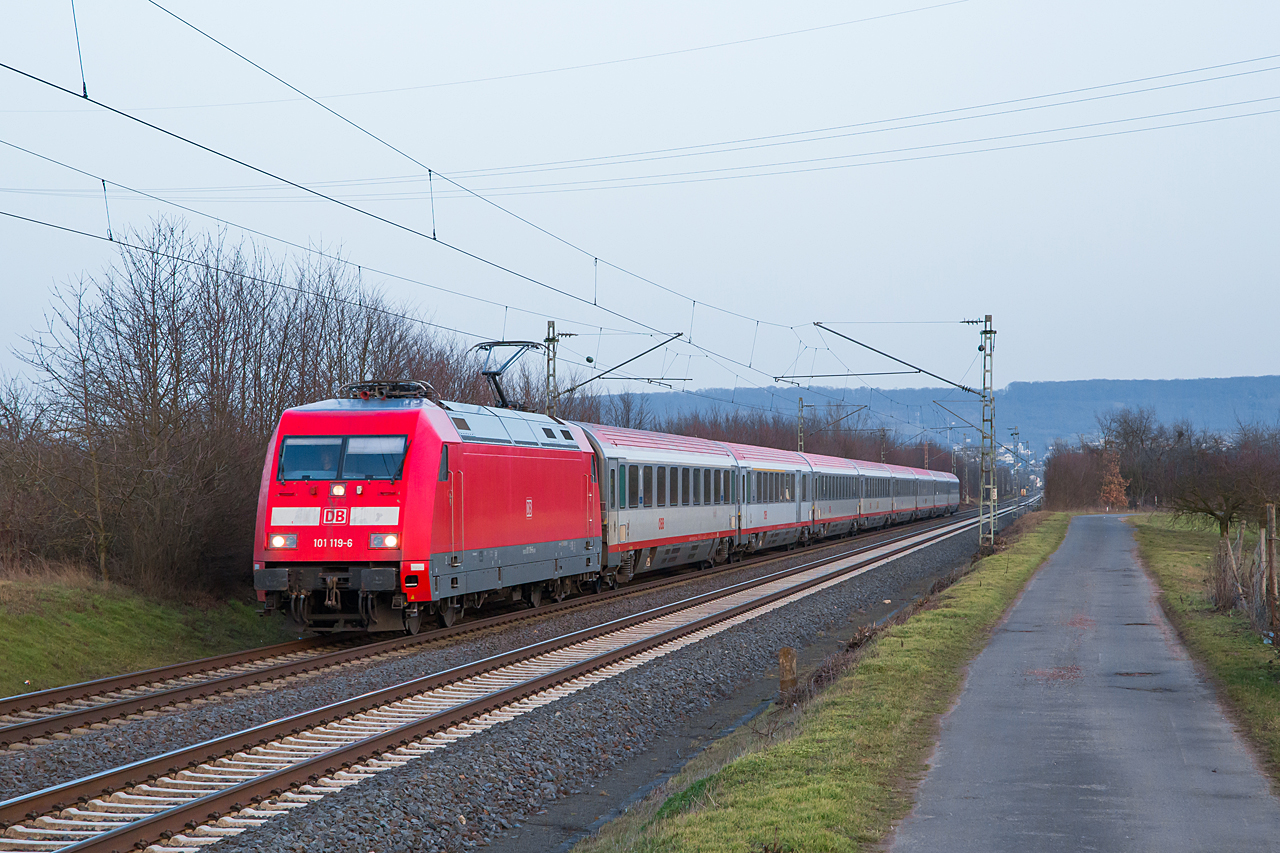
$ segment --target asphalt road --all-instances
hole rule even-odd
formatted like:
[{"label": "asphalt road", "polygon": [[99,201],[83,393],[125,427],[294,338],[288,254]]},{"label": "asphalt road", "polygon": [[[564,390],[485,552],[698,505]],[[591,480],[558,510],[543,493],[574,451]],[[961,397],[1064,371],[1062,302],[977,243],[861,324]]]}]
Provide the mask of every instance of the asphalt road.
[{"label": "asphalt road", "polygon": [[940,742],[912,813],[899,827],[892,842],[892,853],[1036,851],[1280,851],[1280,803],[1218,704],[1210,686],[1200,679],[1156,602],[1154,587],[1137,562],[1132,531],[1116,516],[1087,516],[1074,519],[1062,547],[1033,579],[989,645],[971,666],[961,698],[943,722]]}]

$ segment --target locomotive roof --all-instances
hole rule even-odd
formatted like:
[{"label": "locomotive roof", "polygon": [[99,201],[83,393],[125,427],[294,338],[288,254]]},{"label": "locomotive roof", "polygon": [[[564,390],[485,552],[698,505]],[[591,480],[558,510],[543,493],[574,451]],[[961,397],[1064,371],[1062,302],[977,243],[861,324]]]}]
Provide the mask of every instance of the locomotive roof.
[{"label": "locomotive roof", "polygon": [[[327,412],[359,414],[393,413],[414,410],[434,420],[437,431],[446,430],[442,438],[474,443],[530,446],[586,451],[590,450],[575,425],[559,421],[542,414],[509,409],[501,409],[444,400],[438,404],[424,398],[344,399],[325,400],[294,408],[290,412],[313,413]],[[456,436],[446,433],[450,429],[456,432]]]},{"label": "locomotive roof", "polygon": [[398,411],[435,406],[430,401],[419,398],[390,398],[385,400],[333,399],[322,400],[290,408],[289,412],[310,412],[333,411],[362,412],[377,411]]}]

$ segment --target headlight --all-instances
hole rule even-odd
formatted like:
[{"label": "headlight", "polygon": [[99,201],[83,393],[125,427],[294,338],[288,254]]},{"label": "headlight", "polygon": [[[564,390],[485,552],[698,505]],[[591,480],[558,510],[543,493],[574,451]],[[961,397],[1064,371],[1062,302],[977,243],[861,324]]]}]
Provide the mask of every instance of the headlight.
[{"label": "headlight", "polygon": [[297,545],[297,534],[273,534],[268,537],[267,543],[269,549],[296,549]]},{"label": "headlight", "polygon": [[331,496],[345,496],[345,483],[331,483]]},{"label": "headlight", "polygon": [[382,534],[376,533],[370,535],[370,548],[377,549],[395,549],[400,547],[400,542],[398,534],[392,533],[388,533]]}]

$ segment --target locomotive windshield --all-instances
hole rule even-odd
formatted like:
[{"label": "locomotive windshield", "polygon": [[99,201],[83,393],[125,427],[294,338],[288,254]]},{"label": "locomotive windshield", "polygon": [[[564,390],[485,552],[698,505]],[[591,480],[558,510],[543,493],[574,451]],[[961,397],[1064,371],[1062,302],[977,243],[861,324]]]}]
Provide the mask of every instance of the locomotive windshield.
[{"label": "locomotive windshield", "polygon": [[394,480],[401,476],[406,448],[405,436],[322,437],[290,436],[283,439],[278,476],[280,480],[325,480],[346,479],[353,480],[376,479]]},{"label": "locomotive windshield", "polygon": [[329,480],[336,479],[343,440],[339,437],[286,437],[283,443],[279,475],[281,480],[299,480],[316,479]]},{"label": "locomotive windshield", "polygon": [[342,464],[342,479],[396,479],[400,476],[405,452],[405,438],[401,436],[380,436],[378,437],[354,437],[347,439],[347,445]]}]

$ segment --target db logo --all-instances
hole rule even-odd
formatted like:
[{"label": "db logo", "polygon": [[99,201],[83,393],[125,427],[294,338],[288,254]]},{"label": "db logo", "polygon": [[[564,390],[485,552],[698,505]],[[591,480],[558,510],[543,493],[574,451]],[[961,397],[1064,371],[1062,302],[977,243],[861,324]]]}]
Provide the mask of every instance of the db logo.
[{"label": "db logo", "polygon": [[664,528],[665,519],[660,517],[658,521],[658,526],[659,530],[663,530]]},{"label": "db logo", "polygon": [[323,511],[323,523],[331,525],[336,524],[348,524],[348,508],[328,508]]},{"label": "db logo", "polygon": [[532,518],[533,512],[533,502],[531,498],[526,499],[526,518]]}]

